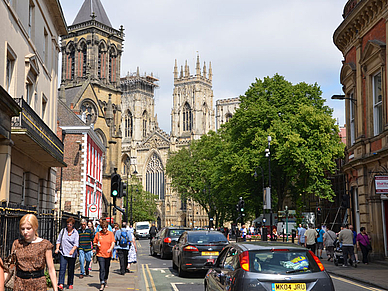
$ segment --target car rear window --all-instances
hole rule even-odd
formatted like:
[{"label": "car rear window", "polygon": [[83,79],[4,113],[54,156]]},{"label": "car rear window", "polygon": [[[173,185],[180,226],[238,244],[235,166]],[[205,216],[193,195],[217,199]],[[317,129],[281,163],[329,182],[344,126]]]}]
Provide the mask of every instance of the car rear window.
[{"label": "car rear window", "polygon": [[183,229],[171,229],[170,231],[169,229],[168,237],[178,237],[185,231],[187,230]]},{"label": "car rear window", "polygon": [[288,274],[286,275],[298,274],[308,272],[319,272],[320,270],[318,265],[314,259],[308,251],[303,250],[299,251],[250,251],[249,254],[250,267],[250,271],[254,272],[272,274]]},{"label": "car rear window", "polygon": [[197,244],[208,243],[228,243],[227,239],[225,237],[222,233],[206,233],[203,232],[199,233],[190,233],[188,237],[188,242],[191,243]]},{"label": "car rear window", "polygon": [[135,227],[137,228],[135,229],[140,230],[149,229],[149,225],[140,225]]}]

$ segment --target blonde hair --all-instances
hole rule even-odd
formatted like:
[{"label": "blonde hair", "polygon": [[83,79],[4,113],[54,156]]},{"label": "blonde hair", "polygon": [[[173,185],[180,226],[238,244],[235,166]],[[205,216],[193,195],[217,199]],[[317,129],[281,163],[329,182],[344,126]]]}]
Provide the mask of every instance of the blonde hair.
[{"label": "blonde hair", "polygon": [[21,228],[23,224],[28,223],[31,225],[35,232],[35,235],[38,236],[38,229],[39,225],[37,217],[33,214],[25,214],[21,219],[19,225],[19,229],[21,232]]}]

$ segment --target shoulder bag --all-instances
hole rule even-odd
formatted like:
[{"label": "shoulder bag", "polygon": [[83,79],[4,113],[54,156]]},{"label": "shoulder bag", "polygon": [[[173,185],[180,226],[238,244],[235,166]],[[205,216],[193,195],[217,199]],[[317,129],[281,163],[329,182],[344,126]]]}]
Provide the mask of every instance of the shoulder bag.
[{"label": "shoulder bag", "polygon": [[7,275],[5,279],[5,283],[4,285],[6,288],[13,289],[14,285],[14,282],[16,274],[16,248],[4,261],[4,267],[6,268],[5,273]]}]

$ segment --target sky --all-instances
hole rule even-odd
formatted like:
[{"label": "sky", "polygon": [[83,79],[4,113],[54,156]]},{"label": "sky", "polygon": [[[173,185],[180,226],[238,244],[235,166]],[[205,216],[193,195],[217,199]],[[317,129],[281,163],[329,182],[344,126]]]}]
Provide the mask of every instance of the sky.
[{"label": "sky", "polygon": [[[155,110],[160,128],[170,134],[171,122],[170,114],[173,104],[173,71],[176,58],[179,69],[187,59],[191,74],[195,75],[196,54],[200,55],[201,68],[206,61],[207,68],[211,61],[213,72],[214,107],[217,100],[240,96],[244,94],[252,83],[259,79],[278,73],[294,84],[305,82],[312,84],[317,83],[323,92],[322,97],[327,100],[325,104],[334,109],[333,116],[342,127],[344,123],[344,101],[329,99],[333,94],[343,94],[339,78],[343,58],[342,54],[333,43],[333,33],[342,21],[342,12],[347,0],[243,0],[239,1],[227,0],[197,0],[193,1],[183,0],[101,0],[114,29],[119,29],[122,24],[125,30],[124,49],[121,66],[121,77],[125,76],[128,72],[133,73],[139,67],[141,74],[152,72],[159,80],[159,87],[155,92]],[[67,24],[71,26],[84,0],[60,0]]]}]

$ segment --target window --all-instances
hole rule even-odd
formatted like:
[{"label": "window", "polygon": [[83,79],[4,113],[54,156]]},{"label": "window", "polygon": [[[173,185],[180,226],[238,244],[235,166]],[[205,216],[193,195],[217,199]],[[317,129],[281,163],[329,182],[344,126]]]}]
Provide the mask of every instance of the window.
[{"label": "window", "polygon": [[114,49],[111,49],[109,53],[109,72],[110,82],[114,83],[115,81],[116,83],[116,55]]},{"label": "window", "polygon": [[87,47],[86,43],[82,43],[81,46],[81,50],[80,55],[81,59],[80,64],[82,65],[81,74],[80,76],[82,77],[86,77],[87,63]]},{"label": "window", "polygon": [[187,102],[184,106],[183,111],[183,131],[191,131],[192,129],[192,112],[189,104]]},{"label": "window", "polygon": [[231,113],[227,113],[225,117],[225,121],[228,122],[230,122],[228,121],[232,118],[232,114]]},{"label": "window", "polygon": [[68,80],[72,80],[74,79],[75,67],[75,48],[74,44],[70,44],[70,45],[68,48],[66,59],[66,77]]},{"label": "window", "polygon": [[145,110],[143,113],[143,137],[146,137],[147,133],[147,113]]},{"label": "window", "polygon": [[373,117],[374,131],[374,135],[376,135],[380,134],[383,130],[383,117],[382,96],[382,91],[381,72],[379,72],[379,73],[373,76],[373,82],[372,86],[373,94]]},{"label": "window", "polygon": [[43,55],[43,59],[47,67],[48,63],[48,47],[49,45],[48,34],[45,28],[44,31],[44,46]]},{"label": "window", "polygon": [[104,45],[101,43],[99,47],[98,56],[98,76],[101,80],[101,78],[105,78],[105,73],[106,75],[105,68],[106,58],[106,54],[104,50]]},{"label": "window", "polygon": [[34,6],[35,6],[32,0],[30,0],[29,3],[29,7],[28,24],[28,34],[30,38],[33,38],[33,34],[34,16]]},{"label": "window", "polygon": [[350,95],[349,105],[350,107],[350,143],[352,146],[355,142],[355,106],[354,95],[352,92]]},{"label": "window", "polygon": [[127,114],[125,116],[125,132],[124,137],[132,137],[132,115],[130,111],[128,110],[127,109]]},{"label": "window", "polygon": [[42,98],[42,115],[41,117],[44,121],[47,105],[47,98],[43,93]]},{"label": "window", "polygon": [[27,104],[31,106],[31,103],[33,95],[33,83],[29,80],[27,80],[26,85],[26,99],[25,99],[27,103]]},{"label": "window", "polygon": [[6,68],[6,89],[9,94],[13,94],[12,86],[13,82],[13,76],[15,65],[16,60],[16,56],[10,48],[8,47],[7,53]]},{"label": "window", "polygon": [[165,185],[164,176],[164,172],[161,160],[160,159],[157,155],[158,154],[153,154],[147,166],[146,171],[146,191],[147,191],[153,194],[157,195],[158,199],[164,199]]}]

